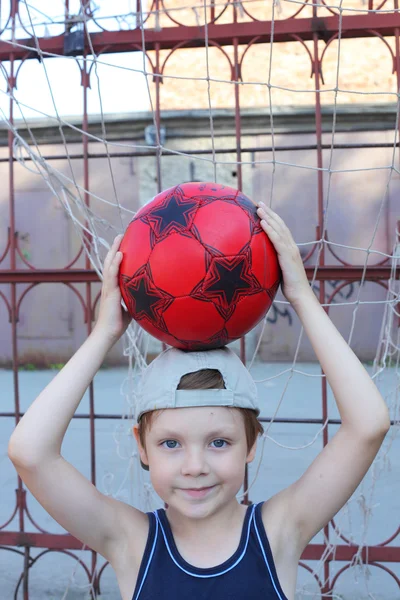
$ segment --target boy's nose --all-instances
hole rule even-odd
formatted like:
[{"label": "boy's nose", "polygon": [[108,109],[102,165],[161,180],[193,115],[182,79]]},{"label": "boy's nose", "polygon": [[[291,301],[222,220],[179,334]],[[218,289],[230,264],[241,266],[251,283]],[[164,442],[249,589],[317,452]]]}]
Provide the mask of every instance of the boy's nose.
[{"label": "boy's nose", "polygon": [[199,451],[189,451],[191,452],[186,452],[182,464],[181,471],[183,475],[190,475],[196,477],[203,474],[207,474],[209,470],[205,456],[203,452]]}]

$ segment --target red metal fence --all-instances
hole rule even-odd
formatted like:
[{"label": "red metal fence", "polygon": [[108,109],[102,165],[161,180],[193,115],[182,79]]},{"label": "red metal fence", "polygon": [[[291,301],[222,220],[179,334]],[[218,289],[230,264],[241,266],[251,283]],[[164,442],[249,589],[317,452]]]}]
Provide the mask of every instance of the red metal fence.
[{"label": "red metal fence", "polygon": [[[395,52],[391,51],[399,90],[400,64],[400,17],[396,0],[393,12],[389,7],[389,2],[369,0],[368,10],[387,9],[388,13],[344,14],[340,18],[338,9],[327,9],[321,18],[315,3],[306,1],[304,5],[293,3],[293,15],[283,20],[261,21],[251,17],[251,3],[240,5],[250,19],[246,22],[238,22],[238,3],[227,1],[223,12],[210,3],[208,13],[208,43],[218,47],[231,46],[234,51],[231,63],[232,81],[241,81],[241,62],[239,58],[252,44],[289,42],[302,45],[307,39],[313,43],[313,53],[309,52],[310,66],[315,84],[315,142],[316,164],[320,169],[316,174],[318,197],[316,239],[322,238],[324,201],[321,115],[320,88],[323,75],[319,40],[323,39],[328,47],[337,37],[350,38],[377,36],[384,43],[387,35],[395,38]],[[21,301],[39,283],[63,283],[78,295],[83,307],[87,333],[91,331],[95,301],[91,284],[99,280],[86,257],[85,269],[73,268],[84,249],[64,268],[51,270],[32,267],[21,251],[15,217],[15,191],[13,145],[13,135],[10,130],[8,137],[9,230],[6,237],[3,231],[0,264],[8,257],[11,268],[0,270],[0,295],[7,309],[10,322],[15,398],[15,413],[1,412],[0,417],[6,419],[14,418],[16,425],[21,417],[18,364],[17,330]],[[6,522],[0,525],[0,550],[17,552],[24,556],[24,569],[14,597],[22,586],[24,600],[29,598],[29,570],[34,563],[30,553],[32,548],[73,552],[82,548],[81,542],[69,535],[57,535],[46,532],[36,522],[37,533],[25,532],[27,519],[33,523],[23,483],[18,479],[15,509]],[[170,13],[162,0],[153,0],[151,11],[163,11],[165,18],[170,17],[170,26],[145,30],[145,52],[152,52],[150,63],[153,69],[156,100],[155,118],[158,128],[163,120],[160,105],[163,73],[159,54],[161,50],[179,51],[182,47],[205,47],[205,28],[180,24],[175,13]],[[70,27],[66,26],[66,34],[55,37],[36,38],[32,36],[15,42],[0,39],[0,62],[9,66],[7,73],[9,92],[19,83],[14,62],[38,59],[49,54],[64,55],[65,51],[73,52]],[[83,37],[83,55],[138,51],[143,51],[142,31],[139,27],[133,30],[101,31]],[[322,247],[317,278],[320,282],[320,301],[325,300],[325,281],[338,280],[344,285],[351,281],[362,280],[363,266],[349,264],[336,256],[341,264],[337,266],[325,265],[326,248]],[[362,548],[362,560],[385,569],[400,586],[400,579],[388,568],[387,563],[400,563],[400,547],[392,544],[400,532],[400,527],[395,528],[392,536],[376,545]],[[343,544],[335,546],[335,556],[328,555],[324,565],[325,584],[320,582],[321,595],[331,593],[339,573],[334,578],[330,577],[330,560],[346,561],[345,571],[359,548],[342,537]],[[83,62],[81,83],[84,102],[82,142],[85,190],[90,190],[89,159],[88,137],[87,91],[90,84],[90,74]],[[241,125],[239,87],[234,85],[238,188],[242,187]],[[88,419],[90,423],[91,481],[96,485],[95,424],[94,391],[90,385],[90,413],[79,417]],[[385,286],[391,272],[389,258],[379,264],[367,267],[365,279]],[[90,564],[85,565],[88,578],[94,582],[94,592],[98,594],[103,570],[96,571],[96,555],[92,551]],[[310,544],[303,554],[303,560],[318,560],[326,549],[327,544]],[[328,419],[326,378],[321,378],[322,419],[303,421],[321,424]],[[15,31],[19,8],[18,1],[12,0],[7,28]],[[157,189],[162,190],[160,151],[156,148],[153,154],[157,159]],[[330,420],[323,433],[323,444],[328,444],[329,426],[338,422]],[[302,18],[303,8],[313,5],[313,17]],[[86,283],[86,295],[81,295],[75,287],[76,283]],[[231,15],[231,22],[218,23],[222,13]],[[19,530],[10,530],[9,525],[18,516]],[[10,98],[10,122],[13,122],[14,100]],[[17,256],[24,262],[26,268],[16,269]],[[327,526],[324,531],[327,542],[331,535],[331,527]],[[242,359],[245,360],[245,345],[242,339],[241,346]],[[306,269],[311,279],[314,268],[310,267]],[[87,20],[91,18],[90,9],[85,8]],[[304,422],[298,419],[287,419],[289,423]],[[114,415],[102,415],[101,418],[119,418]],[[85,193],[85,203],[90,204],[89,194]],[[68,0],[65,11],[68,17]]]}]

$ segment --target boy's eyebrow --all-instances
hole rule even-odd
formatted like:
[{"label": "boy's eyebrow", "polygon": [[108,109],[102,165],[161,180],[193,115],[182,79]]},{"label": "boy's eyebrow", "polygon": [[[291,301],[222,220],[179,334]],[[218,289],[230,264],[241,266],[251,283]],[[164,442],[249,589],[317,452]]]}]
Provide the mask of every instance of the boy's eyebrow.
[{"label": "boy's eyebrow", "polygon": [[[225,426],[227,427],[222,428],[220,427],[211,431],[207,431],[207,437],[225,437],[234,435],[236,432],[236,428],[229,425]],[[171,429],[161,429],[157,433],[157,437],[179,437],[181,434],[178,432]]]}]

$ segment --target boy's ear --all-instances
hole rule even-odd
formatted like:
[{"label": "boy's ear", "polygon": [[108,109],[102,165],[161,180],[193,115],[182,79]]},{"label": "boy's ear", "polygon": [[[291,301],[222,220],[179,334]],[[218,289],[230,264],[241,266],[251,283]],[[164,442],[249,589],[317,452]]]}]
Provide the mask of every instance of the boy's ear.
[{"label": "boy's ear", "polygon": [[138,426],[139,425],[135,424],[132,429],[135,438],[138,446],[140,458],[141,463],[142,467],[148,470],[148,464],[147,455],[145,449],[142,445],[140,439]]},{"label": "boy's ear", "polygon": [[256,453],[257,445],[257,439],[256,439],[246,459],[246,463],[249,463],[253,461],[255,457]]}]

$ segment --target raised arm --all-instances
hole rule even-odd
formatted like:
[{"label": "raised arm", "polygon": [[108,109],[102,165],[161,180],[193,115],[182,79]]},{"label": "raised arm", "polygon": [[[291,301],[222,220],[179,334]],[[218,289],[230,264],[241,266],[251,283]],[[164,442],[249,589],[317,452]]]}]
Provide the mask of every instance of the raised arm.
[{"label": "raised arm", "polygon": [[75,412],[78,407],[87,388],[102,364],[107,353],[112,346],[109,340],[103,333],[95,328],[79,349],[39,395],[27,410],[14,431],[10,439],[8,449],[9,456],[27,464],[31,463],[35,464],[44,459],[61,454],[61,447],[66,431]]},{"label": "raised arm", "polygon": [[26,486],[53,518],[78,539],[107,558],[111,562],[114,549],[121,540],[125,513],[130,521],[141,518],[138,511],[102,494],[76,469],[61,456],[61,447],[66,430],[86,390],[102,363],[107,353],[125,330],[130,320],[122,309],[117,277],[121,256],[117,252],[121,238],[117,237],[107,257],[104,266],[104,278],[98,320],[91,334],[64,367],[39,395],[22,418],[11,436],[8,447],[8,455]]},{"label": "raised arm", "polygon": [[390,425],[389,413],[385,402],[375,384],[355,354],[334,325],[314,294],[310,289],[307,294],[298,298],[292,305],[300,319],[330,385],[338,408],[343,426],[361,434],[370,435],[378,431],[387,430]]},{"label": "raised arm", "polygon": [[298,249],[289,230],[281,218],[268,207],[262,206],[257,213],[262,219],[262,225],[277,250],[283,274],[283,292],[294,308],[312,345],[334,395],[342,423],[338,431],[298,481],[272,499],[272,503],[285,507],[298,539],[299,548],[304,547],[319,530],[323,528],[344,505],[356,489],[371,465],[390,427],[389,411],[379,391],[363,366],[336,328],[310,288]]},{"label": "raised arm", "polygon": [[19,422],[10,439],[8,450],[10,455],[28,462],[36,463],[46,457],[59,455],[66,430],[87,388],[103,362],[106,355],[125,330],[130,320],[121,308],[121,298],[117,280],[119,265],[122,256],[117,252],[122,236],[117,236],[104,264],[104,282],[102,288],[98,320],[91,334],[67,363],[39,395]]}]

